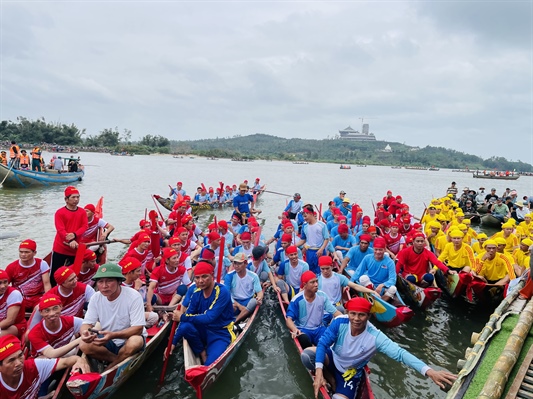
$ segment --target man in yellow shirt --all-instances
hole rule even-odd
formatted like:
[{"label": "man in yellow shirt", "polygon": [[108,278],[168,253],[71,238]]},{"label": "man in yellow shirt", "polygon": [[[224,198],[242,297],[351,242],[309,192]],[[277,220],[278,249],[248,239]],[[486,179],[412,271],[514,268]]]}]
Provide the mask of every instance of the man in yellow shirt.
[{"label": "man in yellow shirt", "polygon": [[485,233],[479,233],[477,236],[477,242],[475,242],[472,246],[472,248],[476,256],[485,253],[486,251],[484,248],[484,243],[487,241],[488,237]]},{"label": "man in yellow shirt", "polygon": [[494,234],[493,239],[500,238],[504,238],[506,246],[505,247],[505,253],[512,254],[514,250],[518,248],[519,240],[517,236],[513,233],[514,227],[511,222],[507,222],[502,225],[502,231],[498,232],[499,233]]},{"label": "man in yellow shirt", "polygon": [[420,222],[424,225],[424,233],[429,236],[430,230],[429,224],[437,219],[437,212],[436,208],[433,204],[429,204],[428,211],[421,220]]},{"label": "man in yellow shirt", "polygon": [[517,233],[520,234],[521,238],[533,238],[533,225],[532,218],[533,214],[529,213],[524,216],[524,221],[520,222],[517,229]]},{"label": "man in yellow shirt", "polygon": [[458,272],[460,271],[469,272],[471,271],[471,267],[475,264],[475,257],[472,248],[468,245],[463,243],[462,238],[463,240],[464,233],[457,229],[453,229],[449,234],[451,238],[451,242],[445,245],[444,249],[438,257],[440,261],[445,263],[450,268]]},{"label": "man in yellow shirt", "polygon": [[497,251],[498,243],[494,240],[487,240],[485,243],[485,248],[486,252],[482,255],[479,255],[476,259],[476,271],[472,274],[485,282],[490,284],[503,285],[507,284],[510,280],[516,278],[512,267],[507,258],[500,256]]},{"label": "man in yellow shirt", "polygon": [[513,252],[514,265],[513,265],[516,276],[521,276],[530,266],[530,253],[529,249],[533,244],[533,240],[529,239],[530,238],[526,238],[521,241],[518,249]]},{"label": "man in yellow shirt", "polygon": [[445,236],[445,235],[441,228],[441,224],[438,221],[434,220],[427,224],[428,230],[426,234],[429,243],[433,252],[435,252],[435,248],[437,240],[441,237]]}]

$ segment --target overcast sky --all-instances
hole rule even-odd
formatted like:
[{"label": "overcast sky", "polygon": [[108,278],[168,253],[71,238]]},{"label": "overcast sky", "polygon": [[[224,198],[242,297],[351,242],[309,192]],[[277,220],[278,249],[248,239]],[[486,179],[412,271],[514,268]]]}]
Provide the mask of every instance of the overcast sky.
[{"label": "overcast sky", "polygon": [[360,131],[363,116],[378,139],[422,146],[442,146],[486,157],[495,155],[533,163],[533,122],[532,1],[398,1],[338,2],[168,1],[164,2],[102,1],[1,1],[1,92],[0,119],[14,119],[18,116],[73,123],[93,136],[106,127],[130,128],[135,139],[151,133],[178,140],[264,133],[284,137],[327,138],[349,125]]}]

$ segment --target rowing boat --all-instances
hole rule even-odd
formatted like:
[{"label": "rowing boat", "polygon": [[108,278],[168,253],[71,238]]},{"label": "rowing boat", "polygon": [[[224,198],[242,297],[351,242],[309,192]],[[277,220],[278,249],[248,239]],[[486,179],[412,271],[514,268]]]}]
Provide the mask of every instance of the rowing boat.
[{"label": "rowing boat", "polygon": [[465,300],[470,303],[475,305],[494,306],[499,304],[504,297],[507,285],[488,284],[478,277],[473,277],[471,281],[466,288],[465,296]]},{"label": "rowing boat", "polygon": [[147,329],[148,336],[145,350],[127,358],[117,365],[108,370],[101,373],[93,372],[85,374],[73,374],[69,379],[66,385],[71,394],[77,399],[86,399],[107,398],[114,392],[138,370],[157,347],[166,335],[171,324],[168,320],[161,325],[159,324]]},{"label": "rowing boat", "polygon": [[488,213],[481,217],[481,224],[486,227],[501,228],[501,226],[503,222],[499,219],[495,217],[492,214]]},{"label": "rowing boat", "polygon": [[[371,388],[370,381],[368,374],[369,372],[367,367],[365,367],[364,372],[364,376],[361,380],[355,399],[374,399],[374,395]],[[285,321],[286,323],[286,303],[284,303],[279,292],[277,292],[278,301]],[[319,393],[323,399],[331,399],[332,395],[325,387],[321,387]],[[297,338],[293,336],[293,342],[300,356],[302,354],[303,350]],[[314,382],[314,376],[310,371],[309,374]]]},{"label": "rowing boat", "polygon": [[407,322],[414,316],[414,312],[409,308],[398,294],[395,295],[391,302],[386,301],[383,299],[374,295],[365,294],[365,296],[372,304],[371,313],[376,320],[384,326],[387,327],[392,328]]},{"label": "rowing boat", "polygon": [[397,277],[397,287],[404,300],[410,305],[415,306],[423,310],[429,307],[441,296],[442,292],[438,287],[431,286],[423,288],[408,281],[399,274]]},{"label": "rowing boat", "polygon": [[501,180],[516,180],[521,176],[517,175],[499,175],[481,174],[473,173],[473,177],[476,178],[486,179]]},{"label": "rowing boat", "polygon": [[464,295],[468,286],[471,282],[473,277],[470,273],[461,271],[456,274],[447,274],[446,277],[440,269],[435,272],[435,278],[437,285],[443,292],[447,297],[453,299],[458,298]]},{"label": "rowing boat", "polygon": [[84,171],[59,173],[39,172],[28,170],[22,170],[12,169],[4,165],[0,164],[0,181],[3,181],[3,186],[7,188],[23,188],[48,186],[58,184],[67,184],[81,181],[84,175]]},{"label": "rowing boat", "polygon": [[183,340],[183,346],[185,369],[185,379],[195,390],[198,399],[201,399],[204,391],[212,385],[218,378],[234,356],[244,341],[250,330],[255,320],[260,307],[261,306],[257,305],[252,315],[245,320],[240,326],[243,331],[236,332],[237,337],[219,357],[211,365],[207,366],[202,365],[201,360],[192,351],[186,339]]}]

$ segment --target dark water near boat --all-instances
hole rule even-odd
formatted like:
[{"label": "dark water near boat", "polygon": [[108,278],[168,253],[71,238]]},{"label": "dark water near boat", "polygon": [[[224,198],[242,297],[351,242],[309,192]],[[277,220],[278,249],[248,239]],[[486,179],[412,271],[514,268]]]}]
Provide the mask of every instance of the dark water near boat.
[{"label": "dark water near boat", "polygon": [[[129,237],[137,231],[138,221],[144,217],[145,208],[154,209],[150,194],[167,195],[169,185],[181,180],[187,192],[192,194],[200,183],[215,187],[222,181],[227,184],[237,184],[245,179],[251,182],[258,176],[269,190],[291,195],[300,192],[304,201],[323,206],[341,190],[346,191],[349,199],[360,204],[367,215],[373,212],[371,200],[379,201],[388,189],[402,196],[415,215],[420,215],[424,206],[433,196],[442,196],[452,180],[460,190],[465,186],[477,189],[481,186],[495,187],[500,194],[506,187],[517,189],[520,196],[533,194],[533,178],[522,176],[518,181],[494,181],[475,179],[468,173],[453,173],[449,170],[425,171],[371,167],[342,170],[335,164],[313,164],[297,165],[285,162],[233,162],[228,160],[178,159],[167,156],[116,157],[105,154],[81,153],[82,163],[86,164],[86,179],[77,185],[81,192],[81,204],[94,203],[104,195],[104,218],[116,227],[115,237]],[[245,343],[214,387],[206,392],[204,398],[285,398],[313,398],[311,382],[297,355],[283,324],[276,300],[269,298],[260,311],[259,319]],[[480,331],[491,310],[470,309],[464,303],[452,304],[440,300],[426,312],[419,312],[407,325],[384,330],[388,336],[429,364],[455,371],[457,360],[463,358],[472,331]],[[0,240],[0,268],[17,258],[18,243],[25,238],[35,239],[38,244],[38,256],[43,256],[50,251],[55,231],[53,220],[54,212],[63,205],[63,187],[21,191],[0,189],[0,237],[19,235],[12,238]],[[413,371],[382,355],[377,355],[370,364],[373,387],[376,398],[442,398],[446,395],[429,381]],[[156,387],[161,369],[162,346],[138,374],[113,398],[194,398],[194,392],[183,380],[183,360],[179,354],[170,360],[164,387],[156,394]],[[285,206],[287,197],[265,193],[258,206],[263,212],[265,237],[273,234],[278,222],[277,217]],[[111,244],[109,248],[109,260],[116,260],[124,250],[123,244]],[[204,212],[198,223],[204,227],[210,214]],[[230,214],[228,210],[215,211],[219,219]]]}]

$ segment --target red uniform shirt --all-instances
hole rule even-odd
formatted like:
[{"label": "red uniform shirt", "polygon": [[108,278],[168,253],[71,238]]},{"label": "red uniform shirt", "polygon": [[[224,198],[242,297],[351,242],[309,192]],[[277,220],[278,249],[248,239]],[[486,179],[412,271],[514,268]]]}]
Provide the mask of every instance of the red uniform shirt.
[{"label": "red uniform shirt", "polygon": [[157,282],[157,291],[163,302],[170,302],[173,295],[181,284],[190,285],[190,281],[185,267],[180,265],[175,271],[171,273],[166,266],[159,266],[155,268],[151,276],[151,282],[153,281]]},{"label": "red uniform shirt", "polygon": [[409,274],[416,275],[419,281],[421,281],[424,274],[428,273],[429,269],[429,263],[435,265],[445,273],[447,273],[448,269],[432,252],[425,248],[419,254],[414,251],[414,247],[406,247],[399,252],[397,256],[396,271],[404,276]]},{"label": "red uniform shirt", "polygon": [[91,279],[96,273],[99,267],[99,265],[94,265],[96,266],[92,269],[91,269],[86,273],[82,273],[82,270],[78,275],[78,282],[94,287],[95,283],[95,281]]},{"label": "red uniform shirt", "polygon": [[38,396],[38,392],[41,385],[44,381],[50,377],[55,370],[59,359],[29,359],[24,361],[23,371],[21,377],[21,382],[17,389],[13,390],[12,388],[7,386],[4,382],[0,380],[0,398],[5,399],[36,399]]},{"label": "red uniform shirt", "polygon": [[56,234],[53,245],[53,252],[56,252],[60,254],[71,256],[75,256],[76,252],[76,249],[72,249],[68,244],[65,244],[66,240],[66,235],[69,233],[76,233],[76,241],[80,242],[81,238],[88,227],[88,221],[86,211],[79,207],[75,210],[70,210],[64,207],[57,210],[55,214],[55,220]]},{"label": "red uniform shirt", "polygon": [[108,223],[94,215],[93,218],[88,224],[87,230],[83,234],[81,240],[84,243],[86,243],[98,241],[98,237],[99,229],[107,227]]},{"label": "red uniform shirt", "polygon": [[6,267],[6,271],[10,279],[12,286],[18,289],[23,295],[25,302],[24,306],[27,308],[32,308],[37,305],[41,297],[44,293],[44,286],[42,278],[42,275],[49,272],[49,266],[46,261],[38,258],[34,258],[34,263],[30,266],[21,266],[19,259],[11,263]]},{"label": "red uniform shirt", "polygon": [[400,247],[402,243],[402,241],[404,242],[402,235],[398,233],[396,237],[392,237],[389,232],[382,237],[385,239],[387,246],[388,249],[395,254],[396,254],[400,251]]},{"label": "red uniform shirt", "polygon": [[25,326],[26,323],[25,318],[25,309],[22,304],[23,298],[22,294],[16,289],[12,287],[8,287],[6,291],[0,298],[0,321],[6,320],[7,316],[8,309],[13,306],[20,306],[19,311],[16,317],[14,324],[18,328],[20,333],[20,327]]},{"label": "red uniform shirt", "polygon": [[84,307],[94,293],[94,291],[91,287],[79,282],[77,282],[76,286],[71,294],[67,296],[63,294],[58,286],[53,287],[49,292],[50,293],[58,296],[62,303],[63,308],[61,314],[64,316],[70,316],[83,317],[84,313]]},{"label": "red uniform shirt", "polygon": [[83,323],[83,319],[71,316],[66,316],[60,315],[60,328],[56,331],[52,332],[47,329],[44,324],[44,320],[42,320],[30,330],[28,337],[31,344],[31,348],[32,356],[37,356],[38,352],[42,352],[46,347],[50,346],[55,349],[59,348],[66,345],[71,341],[73,336],[79,332],[80,328]]}]

